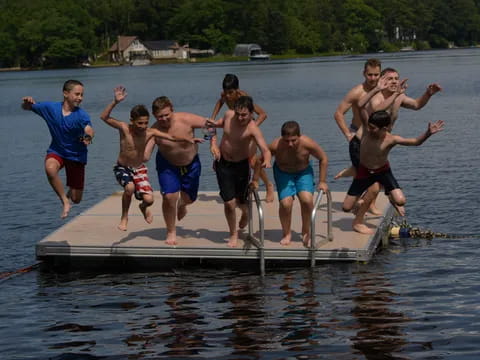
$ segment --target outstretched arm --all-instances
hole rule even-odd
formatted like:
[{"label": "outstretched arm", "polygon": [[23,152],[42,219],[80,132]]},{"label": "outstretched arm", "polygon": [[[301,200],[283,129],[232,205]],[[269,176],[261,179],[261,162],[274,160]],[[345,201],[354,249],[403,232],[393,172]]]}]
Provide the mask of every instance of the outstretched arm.
[{"label": "outstretched arm", "polygon": [[404,100],[402,102],[401,106],[407,108],[415,110],[418,110],[424,107],[428,102],[431,97],[432,96],[443,89],[441,87],[438,83],[434,83],[429,85],[428,84],[426,91],[419,98],[415,99],[405,96]]},{"label": "outstretched arm", "polygon": [[262,162],[261,166],[265,168],[270,168],[271,166],[271,153],[262,133],[258,127],[255,123],[251,122],[252,129],[252,133],[256,142],[262,153],[263,162]]},{"label": "outstretched arm", "polygon": [[424,143],[430,136],[444,130],[444,121],[438,120],[433,123],[429,122],[427,129],[423,134],[416,138],[403,138],[399,136],[395,136],[395,144],[407,146],[418,146]]},{"label": "outstretched arm", "polygon": [[110,116],[113,109],[117,104],[125,99],[127,95],[126,90],[123,86],[117,86],[114,90],[114,100],[109,104],[106,107],[101,114],[100,117],[104,122],[113,127],[119,129],[122,127],[123,122],[120,121]]},{"label": "outstretched arm", "polygon": [[215,120],[215,119],[224,103],[223,96],[223,92],[222,95],[219,100],[217,100],[211,117],[214,122]]},{"label": "outstretched arm", "polygon": [[31,110],[33,105],[36,103],[32,97],[28,96],[29,97],[23,97],[22,99],[22,103],[21,105],[22,109],[27,110]]}]

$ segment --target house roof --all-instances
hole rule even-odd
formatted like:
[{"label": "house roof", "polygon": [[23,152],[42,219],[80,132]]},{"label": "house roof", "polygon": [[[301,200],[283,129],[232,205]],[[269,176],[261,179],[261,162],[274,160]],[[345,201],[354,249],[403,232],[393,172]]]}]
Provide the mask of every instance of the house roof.
[{"label": "house roof", "polygon": [[172,40],[159,40],[157,41],[144,41],[143,44],[150,50],[163,50],[178,49],[179,45],[176,41]]},{"label": "house roof", "polygon": [[[117,41],[113,44],[109,50],[111,52],[119,51],[123,51],[125,50],[130,46],[133,41],[137,39],[137,36],[118,36],[118,37]],[[118,44],[120,44],[120,48],[119,49]]]}]

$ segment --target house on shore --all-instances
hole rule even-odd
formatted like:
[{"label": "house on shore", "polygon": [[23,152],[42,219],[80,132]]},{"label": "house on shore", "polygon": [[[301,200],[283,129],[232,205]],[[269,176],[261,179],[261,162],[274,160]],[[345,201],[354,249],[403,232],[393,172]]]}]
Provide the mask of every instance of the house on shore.
[{"label": "house on shore", "polygon": [[148,64],[152,61],[159,60],[187,60],[191,58],[211,56],[215,54],[212,49],[204,50],[190,48],[188,44],[184,45],[179,45],[178,41],[169,40],[141,41],[137,36],[119,36],[116,41],[109,50],[109,57],[110,61],[124,64],[141,65]]},{"label": "house on shore", "polygon": [[149,61],[149,54],[148,50],[144,44],[135,36],[118,36],[117,41],[113,44],[109,50],[109,57],[110,61],[120,63],[132,63],[137,60],[142,61]]}]

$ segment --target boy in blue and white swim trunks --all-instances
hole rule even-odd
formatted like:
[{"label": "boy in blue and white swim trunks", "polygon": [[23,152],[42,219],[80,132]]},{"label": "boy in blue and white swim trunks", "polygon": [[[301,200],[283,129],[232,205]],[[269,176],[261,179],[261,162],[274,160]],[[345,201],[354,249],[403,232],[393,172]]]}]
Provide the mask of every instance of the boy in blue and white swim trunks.
[{"label": "boy in blue and white swim trunks", "polygon": [[[315,141],[308,137],[300,134],[300,127],[298,123],[294,121],[288,121],[282,125],[281,132],[281,137],[275,139],[269,146],[270,151],[275,158],[275,162],[273,167],[275,180],[280,204],[279,209],[279,215],[282,227],[283,236],[280,242],[283,245],[289,245],[291,241],[291,220],[294,197],[297,196],[300,202],[302,219],[302,240],[305,246],[309,247],[311,242],[310,237],[311,214],[313,209],[314,173],[310,161],[310,155],[319,160],[319,182],[317,186],[317,190],[328,191],[328,186],[326,180],[328,162],[328,158],[325,152]],[[257,180],[258,176],[256,169],[252,183],[254,187],[258,186]]]}]

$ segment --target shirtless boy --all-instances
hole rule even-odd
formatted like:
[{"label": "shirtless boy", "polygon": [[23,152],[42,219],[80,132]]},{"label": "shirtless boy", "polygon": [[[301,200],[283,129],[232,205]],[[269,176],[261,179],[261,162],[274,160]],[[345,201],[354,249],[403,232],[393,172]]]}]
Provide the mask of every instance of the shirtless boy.
[{"label": "shirtless boy", "polygon": [[[214,121],[224,103],[226,103],[229,109],[233,111],[235,102],[242,96],[249,96],[245,91],[239,89],[239,81],[237,76],[233,74],[226,74],[222,83],[223,91],[213,110],[212,117]],[[265,170],[261,167],[260,172],[260,176],[266,187],[266,203],[274,201],[274,190],[272,182],[269,179]],[[254,120],[258,127],[266,120],[267,116],[266,112],[258,104],[254,104],[254,112],[258,116]],[[218,151],[216,135],[211,140],[211,151],[215,158],[215,151]],[[256,156],[252,156],[249,160],[252,168],[255,166],[257,160]]]},{"label": "shirtless boy", "polygon": [[[319,160],[319,181],[316,189],[326,192],[328,188],[326,181],[328,158],[324,150],[312,139],[300,133],[300,127],[298,123],[294,121],[288,121],[283,124],[281,130],[281,137],[276,138],[269,146],[272,156],[275,156],[275,161],[273,166],[274,176],[280,203],[279,210],[279,216],[283,232],[283,236],[280,242],[283,245],[289,245],[291,241],[291,228],[292,208],[295,195],[300,200],[302,223],[302,238],[304,246],[309,247],[311,241],[310,237],[311,217],[313,207],[314,179],[314,172],[310,162],[310,155]],[[256,188],[256,173],[252,182],[252,186]]]},{"label": "shirtless boy", "polygon": [[[406,201],[405,197],[396,180],[392,173],[388,159],[388,155],[390,151],[395,145],[414,146],[419,146],[432,135],[443,130],[444,121],[439,120],[434,123],[429,123],[426,132],[416,138],[404,138],[400,136],[391,134],[389,130],[392,123],[391,115],[385,111],[378,111],[370,115],[368,122],[364,120],[364,130],[361,142],[360,153],[360,164],[356,175],[348,191],[343,203],[343,210],[347,212],[351,211],[359,198],[373,183],[378,182],[383,186],[392,203],[403,217],[405,215],[404,208]],[[371,234],[375,232],[363,223],[364,215],[370,204],[376,194],[371,193],[364,196],[363,202],[359,207],[352,226],[355,231],[364,234]]]},{"label": "shirtless boy", "polygon": [[[82,199],[85,177],[85,166],[87,162],[87,145],[91,144],[94,134],[89,115],[79,107],[83,99],[84,87],[82,83],[76,80],[67,80],[63,86],[63,102],[42,102],[36,103],[32,97],[23,97],[21,107],[25,110],[30,110],[42,117],[46,121],[52,140],[45,158],[45,171],[50,184],[60,200],[63,207],[61,215],[62,220],[67,217],[71,208],[70,200],[74,203],[79,203]],[[66,194],[59,173],[64,166],[65,168],[68,191]]]},{"label": "shirtless boy", "polygon": [[122,211],[120,223],[118,227],[119,230],[126,231],[128,222],[128,213],[131,202],[132,195],[135,194],[135,198],[141,201],[139,207],[147,223],[152,223],[153,217],[149,208],[154,203],[153,190],[149,181],[147,168],[143,163],[145,148],[148,141],[154,137],[170,141],[184,141],[188,143],[194,143],[192,139],[188,138],[174,137],[164,132],[154,129],[148,128],[149,117],[149,113],[144,105],[137,105],[132,108],[130,114],[130,124],[118,120],[110,116],[114,107],[125,99],[127,95],[126,89],[122,86],[119,86],[114,89],[114,99],[104,110],[100,116],[101,119],[110,126],[119,130],[120,140],[120,152],[115,166],[113,170],[118,183],[124,188],[124,192],[122,196]]},{"label": "shirtless boy", "polygon": [[261,149],[263,160],[260,167],[270,167],[271,155],[266,142],[257,124],[253,121],[254,105],[252,98],[248,96],[242,96],[235,102],[234,110],[228,110],[223,117],[216,122],[209,122],[210,126],[223,128],[223,134],[218,151],[215,152],[215,169],[221,197],[224,202],[224,210],[229,229],[228,247],[236,247],[238,242],[238,236],[236,224],[236,206],[240,208],[242,214],[238,225],[241,230],[248,224],[248,214],[247,199],[250,180],[250,167],[249,160],[257,146]]},{"label": "shirtless boy", "polygon": [[[174,142],[164,139],[157,138],[149,140],[145,149],[145,162],[149,159],[156,144],[158,148],[156,159],[156,167],[163,200],[162,204],[163,216],[166,224],[167,232],[166,244],[171,245],[176,245],[176,219],[180,220],[184,218],[187,212],[187,206],[193,203],[197,197],[201,167],[198,155],[198,139],[195,143],[181,142]],[[171,100],[163,96],[155,99],[152,104],[152,113],[156,119],[156,123],[152,125],[152,128],[165,132],[177,138],[188,138],[193,139],[195,129],[205,127],[207,118],[201,116],[184,112],[175,112]]]}]

